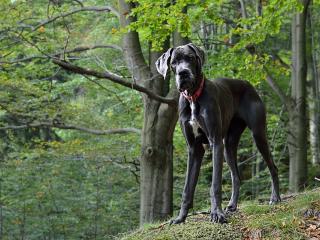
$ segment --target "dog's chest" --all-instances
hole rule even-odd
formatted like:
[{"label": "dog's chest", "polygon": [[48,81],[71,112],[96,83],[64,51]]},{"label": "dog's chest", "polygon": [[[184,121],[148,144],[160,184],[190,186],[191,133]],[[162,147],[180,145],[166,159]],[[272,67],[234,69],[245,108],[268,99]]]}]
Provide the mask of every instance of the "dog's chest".
[{"label": "dog's chest", "polygon": [[193,102],[190,103],[191,112],[191,116],[189,122],[189,123],[191,126],[193,130],[193,132],[196,138],[199,134],[200,136],[200,127],[201,129],[197,116],[198,116],[198,112],[196,106],[197,105]]}]

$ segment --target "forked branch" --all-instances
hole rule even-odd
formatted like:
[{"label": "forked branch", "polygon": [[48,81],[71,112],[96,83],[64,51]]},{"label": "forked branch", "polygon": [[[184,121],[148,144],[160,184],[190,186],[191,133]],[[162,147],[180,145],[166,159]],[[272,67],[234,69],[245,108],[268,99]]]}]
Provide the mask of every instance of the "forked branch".
[{"label": "forked branch", "polygon": [[107,12],[111,12],[115,14],[118,18],[120,17],[119,14],[113,7],[109,6],[103,6],[101,7],[84,7],[76,9],[70,11],[59,15],[53,16],[53,17],[42,21],[37,25],[33,28],[33,32],[43,26],[55,21],[56,20],[60,18],[62,18],[75,14],[79,12],[88,11],[103,12],[103,11]]},{"label": "forked branch", "polygon": [[53,62],[61,67],[66,70],[76,73],[89,76],[93,76],[97,78],[103,79],[107,79],[113,82],[146,94],[149,97],[160,102],[165,103],[172,106],[176,106],[177,104],[176,100],[173,98],[169,98],[163,97],[158,95],[146,88],[140,85],[130,82],[127,81],[120,76],[115,74],[108,71],[101,72],[89,69],[83,68],[65,61],[55,58],[54,57]]}]

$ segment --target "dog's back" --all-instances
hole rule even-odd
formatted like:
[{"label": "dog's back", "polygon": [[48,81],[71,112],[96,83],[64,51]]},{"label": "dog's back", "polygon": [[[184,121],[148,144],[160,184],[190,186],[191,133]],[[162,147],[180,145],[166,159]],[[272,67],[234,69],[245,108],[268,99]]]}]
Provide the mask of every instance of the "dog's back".
[{"label": "dog's back", "polygon": [[[214,91],[219,105],[220,106],[223,120],[224,123],[229,123],[233,118],[242,119],[250,129],[254,118],[258,115],[264,118],[266,114],[264,105],[260,97],[255,89],[248,81],[236,79],[222,78],[218,78],[211,81],[208,81],[207,84],[209,91]],[[259,121],[263,121],[261,118]]]}]

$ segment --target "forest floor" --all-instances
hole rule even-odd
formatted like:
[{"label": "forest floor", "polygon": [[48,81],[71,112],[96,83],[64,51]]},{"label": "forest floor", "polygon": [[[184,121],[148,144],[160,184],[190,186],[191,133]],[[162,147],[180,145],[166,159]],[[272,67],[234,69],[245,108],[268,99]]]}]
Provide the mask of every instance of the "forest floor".
[{"label": "forest floor", "polygon": [[161,240],[188,239],[233,240],[240,239],[251,240],[270,239],[274,240],[281,239],[301,239],[320,240],[320,187],[312,190],[307,191],[294,195],[289,195],[283,196],[283,200],[280,204],[269,206],[266,202],[256,201],[250,201],[241,203],[237,212],[228,217],[228,224],[214,224],[210,222],[210,215],[206,212],[191,213],[184,224],[176,225],[169,225],[169,222],[146,225],[139,229],[129,234],[118,236],[118,239],[127,240]]}]

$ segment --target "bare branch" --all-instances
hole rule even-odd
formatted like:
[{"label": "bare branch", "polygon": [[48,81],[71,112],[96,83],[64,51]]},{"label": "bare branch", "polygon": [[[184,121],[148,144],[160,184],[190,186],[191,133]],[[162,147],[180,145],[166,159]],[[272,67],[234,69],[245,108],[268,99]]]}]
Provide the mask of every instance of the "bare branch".
[{"label": "bare branch", "polygon": [[[63,54],[76,53],[93,50],[95,49],[104,48],[109,48],[118,50],[122,52],[122,48],[119,46],[111,44],[107,44],[109,45],[102,45],[84,46],[80,46],[73,49],[67,50],[63,52],[63,51],[51,54],[48,55],[52,57],[57,57]],[[19,59],[15,59],[7,61],[0,61],[0,64],[15,64],[17,63],[29,61],[35,59],[48,59],[48,56],[42,55],[35,55],[31,56]]]},{"label": "bare branch", "polygon": [[33,123],[21,125],[15,126],[17,125],[13,125],[4,127],[0,127],[0,130],[17,130],[31,128],[54,128],[70,130],[77,130],[96,135],[102,135],[117,134],[121,134],[134,133],[141,134],[141,130],[136,128],[122,128],[106,130],[102,130],[92,129],[84,127],[80,127],[80,126],[57,123],[51,122],[40,122],[38,123]]},{"label": "bare branch", "polygon": [[74,14],[79,12],[88,11],[102,12],[103,11],[107,12],[111,12],[115,14],[118,18],[120,17],[119,13],[112,7],[108,6],[104,6],[100,7],[84,7],[72,10],[69,12],[54,16],[54,17],[47,19],[41,22],[33,28],[33,32],[34,31],[45,25],[50,23],[60,18],[63,18]]},{"label": "bare branch", "polygon": [[115,74],[108,71],[103,72],[99,72],[94,70],[87,69],[71,64],[71,63],[54,58],[52,62],[67,70],[76,73],[84,75],[92,76],[103,79],[107,79],[113,82],[121,85],[135,90],[146,94],[149,97],[160,102],[165,103],[169,105],[176,106],[177,104],[176,100],[173,98],[169,98],[163,97],[158,95],[146,88],[137,84],[129,82],[125,80],[120,76]]},{"label": "bare branch", "polygon": [[286,69],[291,69],[291,66],[283,61],[279,55],[277,54],[273,54],[271,55],[272,59],[272,60],[277,61],[281,64],[280,65]]},{"label": "bare branch", "polygon": [[[81,52],[95,49],[100,48],[110,48],[118,50],[122,52],[123,51],[121,47],[117,45],[111,44],[107,44],[109,45],[99,45],[87,46],[83,46],[77,47],[71,50],[67,50],[66,53],[68,53]],[[57,54],[59,53],[55,54],[55,55],[59,55]]]},{"label": "bare branch", "polygon": [[[287,110],[291,107],[291,101],[289,97],[288,97],[277,83],[273,78],[267,67],[263,65],[263,69],[265,72],[267,76],[266,78],[267,82],[272,89],[278,96],[284,105]],[[255,55],[260,56],[257,52],[255,46],[250,44],[246,46],[246,50],[252,55]],[[287,68],[287,67],[283,61],[281,63],[281,59],[278,55],[277,60],[280,61],[280,62],[282,66]],[[276,55],[272,57],[274,61],[276,59],[274,58]],[[259,64],[264,64],[262,63],[258,60]]]},{"label": "bare branch", "polygon": [[274,80],[270,73],[266,67],[263,67],[264,70],[267,74],[267,82],[269,85],[273,90],[279,97],[287,109],[290,107],[290,100],[286,94],[284,93],[280,87]]}]

